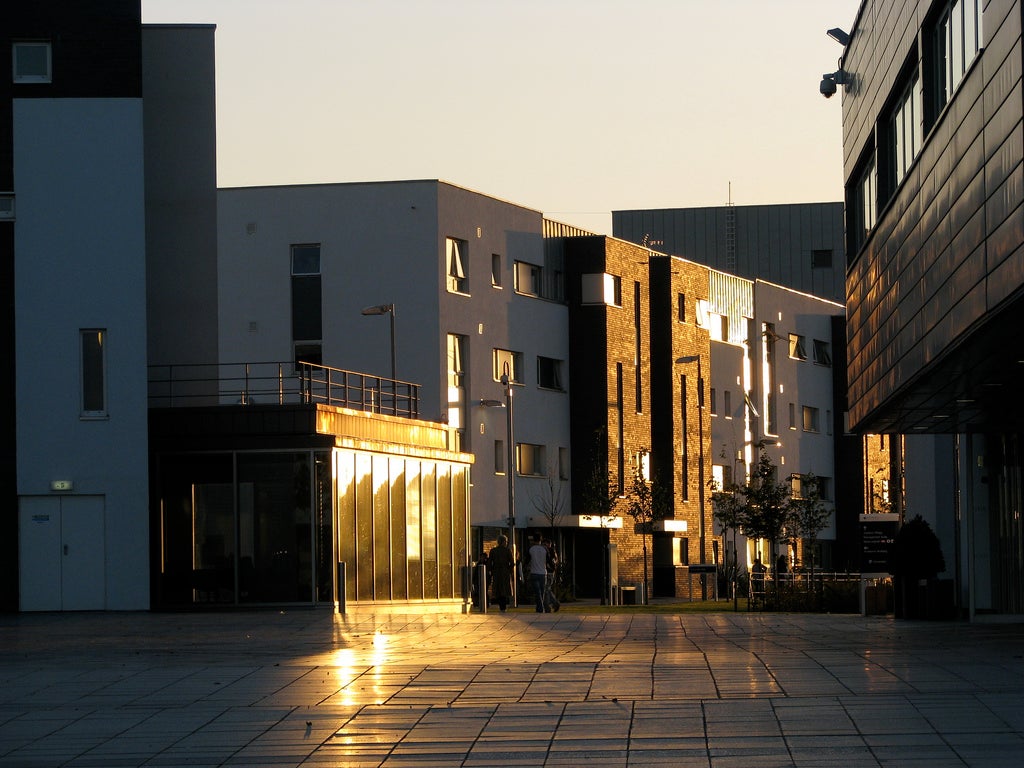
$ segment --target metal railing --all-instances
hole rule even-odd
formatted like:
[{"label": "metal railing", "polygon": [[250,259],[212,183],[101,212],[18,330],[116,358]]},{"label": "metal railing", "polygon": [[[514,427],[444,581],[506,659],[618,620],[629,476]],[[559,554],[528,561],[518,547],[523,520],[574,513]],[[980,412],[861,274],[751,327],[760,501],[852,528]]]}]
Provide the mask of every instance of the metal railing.
[{"label": "metal railing", "polygon": [[303,404],[317,403],[409,418],[419,418],[419,385],[399,380],[308,363],[274,362],[171,365],[150,365],[148,376],[148,401],[151,408],[208,406],[212,405]]}]

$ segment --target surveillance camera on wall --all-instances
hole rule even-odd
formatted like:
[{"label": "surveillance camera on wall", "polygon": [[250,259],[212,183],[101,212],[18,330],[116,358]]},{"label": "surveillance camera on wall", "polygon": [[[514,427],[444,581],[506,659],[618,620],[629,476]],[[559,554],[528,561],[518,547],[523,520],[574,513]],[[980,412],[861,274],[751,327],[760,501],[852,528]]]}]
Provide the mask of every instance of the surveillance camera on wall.
[{"label": "surveillance camera on wall", "polygon": [[820,93],[827,99],[834,95],[838,89],[835,80],[829,75],[824,75],[819,86]]}]

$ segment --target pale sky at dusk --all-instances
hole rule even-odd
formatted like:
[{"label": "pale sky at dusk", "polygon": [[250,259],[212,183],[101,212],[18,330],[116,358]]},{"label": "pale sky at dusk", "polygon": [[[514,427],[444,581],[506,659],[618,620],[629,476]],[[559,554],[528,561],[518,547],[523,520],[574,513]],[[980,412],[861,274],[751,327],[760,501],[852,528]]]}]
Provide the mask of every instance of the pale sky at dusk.
[{"label": "pale sky at dusk", "polygon": [[825,34],[829,27],[851,28],[860,0],[142,0],[145,23],[216,23],[219,186],[438,178],[541,211],[551,218],[609,234],[611,209],[724,205],[731,191],[736,205],[842,200],[841,95],[826,100],[817,92],[822,73],[835,71],[842,47]]}]

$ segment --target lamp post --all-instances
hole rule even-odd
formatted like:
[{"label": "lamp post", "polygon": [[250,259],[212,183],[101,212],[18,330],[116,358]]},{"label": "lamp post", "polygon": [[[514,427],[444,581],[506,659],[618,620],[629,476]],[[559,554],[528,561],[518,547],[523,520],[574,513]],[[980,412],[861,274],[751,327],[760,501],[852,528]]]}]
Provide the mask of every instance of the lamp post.
[{"label": "lamp post", "polygon": [[[515,518],[514,451],[513,396],[512,381],[509,364],[506,362],[503,367],[503,373],[500,380],[505,389],[505,404],[497,400],[480,399],[480,405],[488,407],[506,407],[506,420],[507,440],[506,463],[508,514],[507,521],[509,541],[513,554],[513,560],[517,549],[515,534]],[[514,573],[512,583],[512,605],[517,606],[517,574]]]},{"label": "lamp post", "polygon": [[[698,469],[699,491],[699,553],[701,564],[706,563],[706,525],[705,521],[704,432],[703,424],[704,416],[704,382],[701,369],[702,363],[700,355],[690,355],[677,358],[675,362],[681,364],[697,363],[698,392],[699,449],[699,465]],[[706,599],[706,583],[702,574],[702,599]]]},{"label": "lamp post", "polygon": [[395,333],[395,304],[391,303],[372,306],[362,309],[361,314],[365,316],[390,314],[390,341],[391,363],[391,378],[393,382],[396,380],[396,356]]}]

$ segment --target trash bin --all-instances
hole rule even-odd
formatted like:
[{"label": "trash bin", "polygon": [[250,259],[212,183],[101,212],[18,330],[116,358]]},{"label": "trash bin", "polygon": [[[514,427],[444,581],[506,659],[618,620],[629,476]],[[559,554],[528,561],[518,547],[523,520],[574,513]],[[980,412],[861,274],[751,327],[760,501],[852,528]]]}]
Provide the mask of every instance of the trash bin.
[{"label": "trash bin", "polygon": [[620,586],[621,602],[624,605],[637,605],[637,586]]}]

